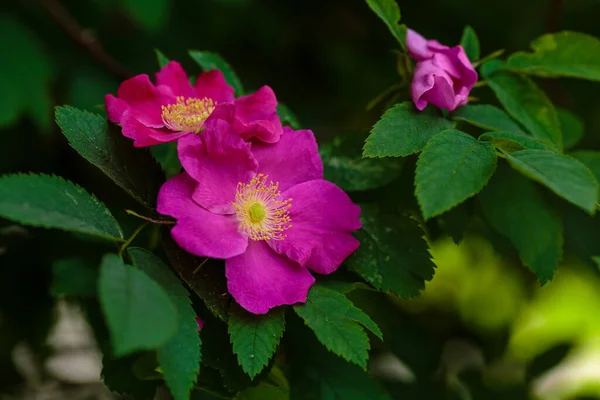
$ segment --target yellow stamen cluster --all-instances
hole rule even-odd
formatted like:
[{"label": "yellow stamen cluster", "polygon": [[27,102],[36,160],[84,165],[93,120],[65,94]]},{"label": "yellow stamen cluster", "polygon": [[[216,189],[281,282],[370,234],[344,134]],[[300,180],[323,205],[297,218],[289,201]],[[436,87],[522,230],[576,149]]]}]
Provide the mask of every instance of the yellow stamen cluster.
[{"label": "yellow stamen cluster", "polygon": [[161,107],[162,111],[162,119],[166,127],[171,130],[177,132],[190,132],[199,133],[202,129],[203,124],[214,110],[216,106],[216,102],[208,98],[196,99],[198,98],[189,98],[185,99],[182,95],[176,98],[176,103]]},{"label": "yellow stamen cluster", "polygon": [[238,183],[235,201],[233,204],[236,211],[236,215],[240,225],[240,230],[246,234],[253,240],[284,240],[286,236],[283,232],[291,227],[291,219],[289,215],[289,210],[291,207],[291,197],[282,201],[279,189],[278,191],[279,184],[272,181],[268,181],[268,175],[259,174],[246,183]]}]

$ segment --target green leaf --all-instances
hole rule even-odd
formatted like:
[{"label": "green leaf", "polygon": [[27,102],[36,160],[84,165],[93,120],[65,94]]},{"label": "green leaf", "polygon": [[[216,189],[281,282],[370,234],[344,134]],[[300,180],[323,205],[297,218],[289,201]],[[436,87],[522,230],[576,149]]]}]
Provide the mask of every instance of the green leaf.
[{"label": "green leaf", "polygon": [[499,100],[510,115],[519,122],[535,137],[553,143],[560,149],[563,145],[562,135],[558,118],[556,111],[553,105],[542,90],[530,79],[524,76],[518,75],[505,71],[498,71],[487,77],[487,81]]},{"label": "green leaf", "polygon": [[168,342],[177,331],[178,323],[178,317],[177,310],[164,289],[140,270],[125,264],[116,254],[106,254],[103,259],[100,270],[98,285],[99,300],[111,335],[111,341],[114,354],[118,357],[143,349],[154,349],[162,346]]},{"label": "green leaf", "polygon": [[319,152],[323,161],[325,179],[334,183],[346,191],[360,191],[378,188],[391,182],[399,176],[402,168],[402,160],[394,159],[362,159],[360,147],[364,141],[365,135],[348,133],[334,138],[330,143],[320,146]]},{"label": "green leaf", "polygon": [[472,210],[471,204],[467,201],[455,207],[438,217],[437,220],[438,224],[442,231],[452,238],[455,244],[460,244],[469,228],[470,223],[474,216]]},{"label": "green leaf", "polygon": [[[102,376],[104,384],[112,391],[121,394],[127,394],[132,398],[137,400],[148,399],[153,399],[159,382],[163,382],[156,380],[141,380],[133,371],[136,362],[140,359],[140,355],[133,355],[122,358],[115,358],[108,354],[103,354],[102,361]],[[145,352],[141,357],[148,356]]]},{"label": "green leaf", "polygon": [[78,258],[66,258],[54,262],[52,268],[53,272],[53,276],[51,288],[51,292],[53,296],[59,296],[63,295],[70,296],[96,296],[97,286],[98,271],[83,260]]},{"label": "green leaf", "polygon": [[294,315],[290,319],[292,323],[286,334],[286,354],[289,360],[290,370],[290,394],[292,400],[301,400],[305,399],[318,400],[331,400],[335,399],[352,400],[391,400],[380,385],[366,372],[357,366],[349,363],[329,352],[317,341],[313,333],[308,330]]},{"label": "green leaf", "polygon": [[486,130],[511,132],[521,134],[526,134],[526,132],[521,129],[515,121],[502,110],[494,106],[485,104],[486,105],[469,105],[460,107],[450,115],[454,119],[461,120],[478,127]]},{"label": "green leaf", "polygon": [[160,69],[167,65],[170,61],[160,50],[156,49],[155,48],[155,53],[157,57],[157,61]]},{"label": "green leaf", "polygon": [[417,111],[412,102],[404,102],[389,109],[373,127],[370,135],[366,140],[363,151],[363,157],[403,157],[421,151],[430,139],[443,131],[454,127],[457,123],[444,118],[438,114],[435,108],[430,107],[421,112]]},{"label": "green leaf", "polygon": [[305,365],[303,370],[294,372],[292,378],[292,399],[331,400],[335,399],[346,400],[391,400],[389,396],[376,380],[364,371],[359,368],[340,359],[334,355],[323,351],[321,355],[322,360],[310,365]]},{"label": "green leaf", "polygon": [[503,150],[509,153],[520,150],[525,149],[553,150],[550,146],[536,139],[529,135],[513,133],[511,132],[488,132],[479,136],[479,140],[489,141],[498,149]]},{"label": "green leaf", "polygon": [[279,102],[277,106],[277,113],[280,118],[282,125],[289,125],[291,128],[296,130],[301,129],[301,125],[296,116],[290,109],[290,108],[283,104]]},{"label": "green leaf", "polygon": [[[480,60],[481,65],[480,72],[483,77],[487,79],[491,75],[495,72],[505,69],[505,61],[494,58],[488,60],[484,62],[485,58],[482,60]],[[500,50],[492,54],[500,56],[505,50]]]},{"label": "green leaf", "polygon": [[593,218],[586,213],[572,205],[562,205],[559,209],[564,227],[564,243],[565,253],[575,256],[581,260],[584,260],[598,253],[598,239],[600,236],[600,215],[596,214]]},{"label": "green leaf", "polygon": [[[238,359],[233,352],[227,325],[221,321],[210,315],[205,318],[203,329],[199,332],[203,343],[208,344],[203,347],[202,360],[203,364],[211,368],[218,370],[223,379],[224,385],[228,390],[238,392],[248,387],[252,382],[251,378],[245,373],[238,363]],[[266,369],[255,378],[255,381],[260,381],[263,375],[266,375]],[[202,371],[199,378],[202,381]]]},{"label": "green leaf", "polygon": [[356,307],[341,293],[323,287],[312,286],[305,304],[293,306],[295,311],[315,333],[317,337],[329,350],[347,360],[365,368],[367,363],[368,351],[370,347],[368,338],[360,324],[372,330],[378,337],[382,334],[369,317]]},{"label": "green leaf", "polygon": [[577,32],[565,31],[541,36],[530,43],[534,53],[519,52],[510,56],[507,61],[508,67],[519,72],[544,77],[569,77],[600,81],[600,40],[593,36]]},{"label": "green leaf", "polygon": [[43,47],[43,43],[28,27],[20,23],[16,15],[5,14],[0,16],[0,51],[3,56],[0,68],[0,90],[2,97],[0,104],[0,127],[11,125],[24,115],[28,115],[40,129],[47,131],[51,128],[51,112],[52,102],[50,85],[54,72],[53,61]]},{"label": "green leaf", "polygon": [[346,261],[349,267],[355,271],[376,288],[383,291],[389,291],[399,296],[406,298],[417,296],[424,287],[424,282],[430,280],[433,276],[435,266],[431,260],[427,245],[423,238],[424,234],[416,222],[409,217],[393,212],[384,212],[373,205],[361,205],[361,220],[363,224],[362,229],[354,233],[362,245]]},{"label": "green leaf", "polygon": [[279,387],[262,382],[258,387],[252,387],[245,390],[237,395],[233,400],[289,400],[289,392]]},{"label": "green leaf", "polygon": [[493,228],[509,239],[518,251],[522,261],[536,273],[542,283],[551,280],[562,258],[563,230],[561,219],[543,200],[531,182],[508,168],[503,167],[498,170],[485,189],[481,192],[479,196],[485,216]]},{"label": "green leaf", "polygon": [[206,72],[215,69],[221,70],[228,84],[234,88],[235,94],[237,96],[244,94],[244,90],[240,80],[231,66],[218,54],[206,51],[190,50],[189,54],[194,61]]},{"label": "green leaf", "polygon": [[598,183],[592,172],[582,163],[576,159],[565,155],[545,150],[528,149],[515,152],[509,155],[505,153],[511,166],[530,178],[544,185],[561,197],[581,208],[589,214],[594,216],[598,190]]},{"label": "green leaf", "polygon": [[584,136],[584,125],[583,120],[573,113],[563,108],[556,108],[558,118],[563,136],[563,145],[565,149],[569,149],[575,147]]},{"label": "green leaf", "polygon": [[582,150],[578,151],[574,151],[569,154],[571,157],[575,158],[587,166],[594,175],[600,183],[600,151]]},{"label": "green leaf", "polygon": [[230,335],[230,340],[233,346],[233,352],[237,355],[239,363],[246,373],[252,378],[261,372],[275,352],[284,331],[285,325],[285,316],[283,308],[272,310],[267,314],[261,315],[252,314],[240,307],[237,303],[233,303],[230,309],[228,322],[229,326],[228,330]]},{"label": "green leaf", "polygon": [[23,224],[47,228],[54,228],[74,232],[92,235],[112,240],[118,240],[123,239],[123,234],[119,225],[105,205],[82,188],[57,176],[16,174],[0,177],[0,216]]},{"label": "green leaf", "polygon": [[143,0],[122,0],[122,6],[139,25],[144,29],[150,32],[158,32],[167,25],[169,15],[170,3],[168,0],[154,0],[150,2]]},{"label": "green leaf", "polygon": [[164,180],[164,175],[147,150],[134,148],[131,140],[125,137],[117,131],[118,127],[111,125],[101,116],[68,106],[58,106],[56,110],[56,121],[71,146],[84,158],[97,167],[135,199],[148,208],[154,208],[159,189]]},{"label": "green leaf", "polygon": [[196,320],[196,314],[193,308],[186,289],[182,286],[182,282],[171,272],[168,266],[159,258],[145,249],[137,248],[131,248],[127,250],[135,265],[143,271],[166,291],[176,309],[179,316],[177,331],[173,337],[157,350],[158,361],[164,375],[165,380],[175,400],[185,400],[189,398],[189,392],[193,386],[200,368],[201,354],[200,349],[201,343]]},{"label": "green leaf", "polygon": [[387,26],[394,37],[400,45],[402,49],[406,49],[406,25],[399,25],[401,14],[396,0],[365,0],[371,9]]},{"label": "green leaf", "polygon": [[174,241],[171,236],[169,228],[163,227],[161,230],[162,241],[165,252],[174,270],[178,273],[180,277],[205,303],[208,309],[217,317],[223,321],[227,321],[227,311],[231,302],[231,297],[228,292],[225,278],[224,263],[220,260],[201,258],[192,255],[179,247]]},{"label": "green leaf", "polygon": [[497,157],[494,147],[490,142],[478,141],[466,133],[454,130],[448,130],[438,135],[431,140],[424,149],[418,160],[415,179],[416,195],[426,220],[432,217],[443,213],[479,192],[485,185],[495,170]]},{"label": "green leaf", "polygon": [[[597,181],[600,182],[600,152],[596,151],[584,150],[580,150],[578,151],[572,152],[568,155],[575,158],[584,164],[594,175]],[[600,198],[600,185],[599,188],[599,194],[598,198]]]},{"label": "green leaf", "polygon": [[472,63],[478,60],[480,56],[480,45],[479,40],[475,31],[471,26],[468,25],[464,28],[460,43],[464,49],[467,56]]},{"label": "green leaf", "polygon": [[171,178],[181,172],[182,167],[177,153],[177,142],[170,142],[150,147],[150,151],[155,159],[161,166],[167,178]]}]

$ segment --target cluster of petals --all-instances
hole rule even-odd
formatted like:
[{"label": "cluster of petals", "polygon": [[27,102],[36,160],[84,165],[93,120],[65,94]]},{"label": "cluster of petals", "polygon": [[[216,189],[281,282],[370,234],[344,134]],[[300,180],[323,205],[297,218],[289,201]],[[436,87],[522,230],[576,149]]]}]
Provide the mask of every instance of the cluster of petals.
[{"label": "cluster of petals", "polygon": [[478,78],[477,73],[468,58],[462,46],[449,47],[441,44],[435,40],[427,40],[415,31],[408,29],[406,39],[407,48],[410,56],[417,61],[416,67],[411,87],[411,96],[417,109],[422,110],[430,103],[440,108],[452,111],[458,107],[467,104],[469,95]]},{"label": "cluster of petals", "polygon": [[295,130],[282,126],[276,113],[277,101],[272,90],[266,85],[250,95],[234,98],[233,90],[218,70],[201,74],[193,86],[179,64],[171,61],[156,76],[156,84],[152,83],[147,75],[140,75],[124,82],[118,90],[118,97],[107,95],[105,101],[109,119],[121,125],[123,134],[132,139],[137,147],[149,146],[175,140],[183,172],[167,181],[160,190],[156,210],[177,220],[170,233],[180,247],[197,256],[224,259],[228,291],[241,306],[254,314],[263,314],[273,307],[306,301],[308,292],[315,280],[311,272],[329,274],[336,270],[348,256],[358,248],[359,242],[351,233],[361,227],[360,210],[340,188],[324,179],[323,166],[314,135],[310,130]]},{"label": "cluster of petals", "polygon": [[123,82],[118,89],[117,97],[111,94],[105,95],[105,104],[109,120],[121,125],[123,134],[127,137],[133,139],[135,147],[145,147],[173,141],[190,134],[195,134],[204,130],[208,120],[218,118],[229,118],[229,113],[235,113],[231,118],[237,132],[245,139],[255,138],[270,143],[277,142],[282,132],[280,120],[276,113],[277,101],[273,90],[267,86],[262,87],[252,94],[235,98],[233,89],[226,81],[220,70],[213,70],[199,74],[193,86],[179,62],[171,61],[156,74],[156,84],[152,83],[148,75],[144,74],[138,75]]}]

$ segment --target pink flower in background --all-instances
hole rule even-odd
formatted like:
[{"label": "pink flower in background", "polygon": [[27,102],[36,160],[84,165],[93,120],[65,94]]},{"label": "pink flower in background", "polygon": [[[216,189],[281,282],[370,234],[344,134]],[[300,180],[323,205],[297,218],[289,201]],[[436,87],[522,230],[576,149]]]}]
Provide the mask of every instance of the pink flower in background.
[{"label": "pink flower in background", "polygon": [[323,168],[313,133],[308,130],[293,131],[286,126],[279,142],[275,144],[253,143],[244,142],[235,132],[235,126],[223,120],[208,121],[209,128],[200,136],[192,135],[182,138],[178,144],[179,158],[186,172],[167,181],[160,190],[158,201],[158,212],[177,218],[177,223],[171,232],[174,239],[184,250],[199,256],[226,259],[226,273],[228,290],[240,305],[252,313],[261,314],[276,306],[306,301],[306,296],[315,279],[308,270],[324,274],[332,273],[360,244],[350,233],[361,227],[360,210],[342,190],[332,183],[323,180]]},{"label": "pink flower in background", "polygon": [[406,39],[409,55],[417,61],[416,67],[411,87],[411,95],[416,108],[422,111],[430,102],[438,107],[452,111],[458,107],[467,104],[469,94],[478,78],[477,73],[468,59],[462,46],[449,47],[441,44],[435,40],[427,40],[413,30],[408,29]]},{"label": "pink flower in background", "polygon": [[195,317],[195,320],[198,326],[198,331],[201,331],[203,327],[204,323],[204,321],[198,317]]},{"label": "pink flower in background", "polygon": [[134,146],[143,147],[155,145],[176,140],[191,133],[200,133],[205,127],[205,123],[211,118],[232,118],[237,133],[246,140],[256,136],[259,140],[271,143],[278,140],[282,132],[282,126],[276,113],[277,101],[274,93],[268,86],[264,86],[252,94],[235,99],[233,88],[227,84],[222,73],[218,69],[202,73],[192,87],[187,75],[179,63],[172,61],[160,70],[156,75],[156,86],[146,74],[138,75],[122,83],[118,90],[118,98],[110,94],[105,96],[105,104],[109,120],[120,124],[124,135],[134,140]]}]

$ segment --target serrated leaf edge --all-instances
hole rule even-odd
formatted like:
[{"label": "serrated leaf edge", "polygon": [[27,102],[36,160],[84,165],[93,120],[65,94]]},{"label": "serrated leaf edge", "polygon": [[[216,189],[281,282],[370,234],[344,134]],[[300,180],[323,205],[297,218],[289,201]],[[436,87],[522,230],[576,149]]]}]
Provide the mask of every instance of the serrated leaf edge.
[{"label": "serrated leaf edge", "polygon": [[4,216],[2,217],[19,223],[24,225],[49,229],[57,229],[69,232],[74,232],[93,236],[114,241],[124,241],[123,231],[118,223],[106,205],[93,194],[89,192],[84,188],[77,184],[60,176],[54,174],[34,173],[14,173],[0,176],[0,184],[5,178],[16,177],[34,177],[55,178],[65,183],[72,185],[86,194],[97,204],[101,205],[107,214],[115,221],[117,230],[121,236],[118,238],[95,233],[85,232],[78,230],[68,229],[64,229],[54,226],[47,225],[42,223],[37,224],[20,221],[20,220]]},{"label": "serrated leaf edge", "polygon": [[[253,372],[245,369],[244,365],[242,365],[240,352],[235,350],[237,347],[232,338],[234,332],[231,330],[231,326],[228,322],[228,332],[230,336],[230,342],[232,345],[233,353],[237,355],[238,365],[249,375],[252,380],[263,371],[263,370],[269,363],[276,353],[279,345],[283,336],[285,329],[285,318],[281,318],[283,319],[283,328],[281,332],[274,345],[274,350],[272,354],[262,363],[258,367],[259,369]],[[255,335],[254,342],[257,340]]]},{"label": "serrated leaf edge", "polygon": [[[418,195],[420,185],[417,185],[418,168],[421,161],[421,157],[427,148],[431,145],[431,141],[428,142],[421,152],[417,161],[417,167],[415,171],[415,196],[423,215],[424,220],[426,221],[430,219],[441,215],[447,212],[457,206],[463,203],[470,198],[471,198],[481,191],[489,182],[494,173],[497,166],[497,154],[495,148],[491,142],[485,141],[480,141],[474,138],[473,139],[473,144],[479,144],[488,145],[494,149],[494,153],[496,156],[494,159],[494,169],[490,175],[487,178],[479,190],[468,194],[468,196],[458,203],[452,205],[434,213],[426,214],[421,200],[419,194]],[[442,131],[441,134],[446,131]]]}]

